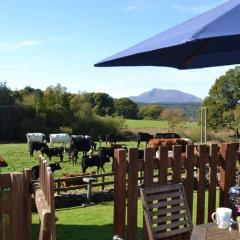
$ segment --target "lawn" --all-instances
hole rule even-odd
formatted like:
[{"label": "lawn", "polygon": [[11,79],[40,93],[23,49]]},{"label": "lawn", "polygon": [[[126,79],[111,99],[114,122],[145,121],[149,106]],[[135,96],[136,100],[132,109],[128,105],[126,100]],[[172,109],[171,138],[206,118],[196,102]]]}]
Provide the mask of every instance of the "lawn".
[{"label": "lawn", "polygon": [[[138,120],[126,119],[126,127],[130,129],[139,128],[143,128],[148,129],[152,128],[159,129],[159,131],[163,130],[166,131],[168,127],[167,121],[155,120]],[[196,122],[183,122],[176,125],[176,128],[196,128],[198,125],[198,123]]]}]

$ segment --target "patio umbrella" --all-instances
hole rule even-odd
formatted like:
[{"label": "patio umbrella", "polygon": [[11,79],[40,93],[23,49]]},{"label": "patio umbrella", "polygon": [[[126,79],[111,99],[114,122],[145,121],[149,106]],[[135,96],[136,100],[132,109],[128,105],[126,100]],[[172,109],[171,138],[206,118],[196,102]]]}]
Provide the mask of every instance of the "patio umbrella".
[{"label": "patio umbrella", "polygon": [[231,0],[209,11],[204,13],[168,30],[114,55],[103,60],[94,65],[98,67],[117,66],[163,66],[172,67],[180,69],[190,69],[217,66],[236,64],[240,63],[240,0]]}]

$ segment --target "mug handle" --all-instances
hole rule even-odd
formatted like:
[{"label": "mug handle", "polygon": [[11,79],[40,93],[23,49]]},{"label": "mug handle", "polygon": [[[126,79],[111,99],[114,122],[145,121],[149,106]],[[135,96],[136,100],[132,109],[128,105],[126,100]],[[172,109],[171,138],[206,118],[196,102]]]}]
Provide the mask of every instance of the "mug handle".
[{"label": "mug handle", "polygon": [[214,222],[218,224],[216,218],[216,212],[214,212],[214,214],[213,212],[211,216],[213,221]]}]

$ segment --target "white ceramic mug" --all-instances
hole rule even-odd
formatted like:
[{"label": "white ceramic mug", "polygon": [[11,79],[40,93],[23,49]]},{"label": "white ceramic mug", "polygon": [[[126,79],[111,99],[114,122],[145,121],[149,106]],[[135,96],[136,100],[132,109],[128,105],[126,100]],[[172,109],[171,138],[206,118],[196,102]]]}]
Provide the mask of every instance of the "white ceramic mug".
[{"label": "white ceramic mug", "polygon": [[228,229],[230,227],[232,216],[232,209],[228,208],[221,207],[216,209],[216,212],[212,213],[212,219],[216,224],[217,222],[218,228],[223,229]]}]

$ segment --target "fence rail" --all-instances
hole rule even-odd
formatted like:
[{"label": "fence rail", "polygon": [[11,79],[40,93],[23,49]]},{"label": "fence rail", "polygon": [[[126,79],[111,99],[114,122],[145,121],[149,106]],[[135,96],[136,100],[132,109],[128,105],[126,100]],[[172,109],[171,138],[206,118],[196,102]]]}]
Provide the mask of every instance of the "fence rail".
[{"label": "fence rail", "polygon": [[47,161],[42,157],[40,155],[39,163],[40,161],[39,168],[39,186],[37,183],[35,186],[35,201],[39,216],[40,220],[40,225],[39,240],[56,240],[56,236],[55,215],[54,192],[54,184],[52,172],[50,167],[48,167]]},{"label": "fence rail", "polygon": [[[54,179],[55,186],[54,191],[57,191],[59,195],[61,191],[62,192],[65,192],[73,190],[84,189],[85,189],[88,187],[88,183],[85,183],[83,179],[87,177],[92,177],[97,179],[101,179],[101,182],[97,182],[92,184],[92,187],[101,187],[102,190],[104,190],[106,186],[112,186],[113,189],[113,187],[114,181],[112,180],[107,180],[107,182],[105,177],[112,177],[113,180],[114,173],[105,173],[103,174],[99,174],[81,175],[73,177],[60,178]],[[65,187],[67,186],[63,186],[67,184],[68,184],[72,186]],[[79,183],[80,181],[80,185]]]}]

